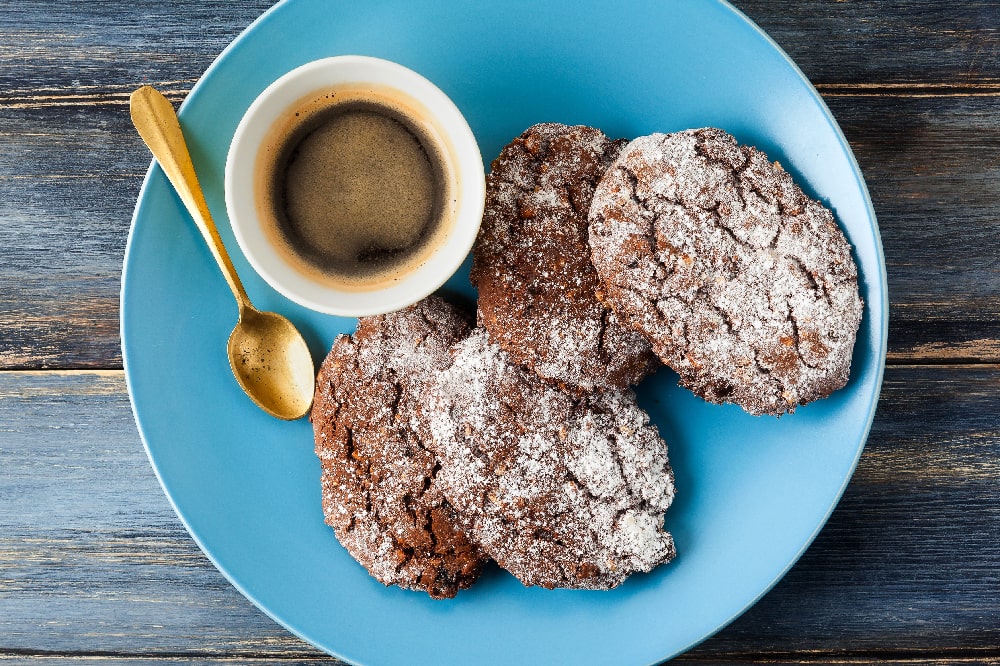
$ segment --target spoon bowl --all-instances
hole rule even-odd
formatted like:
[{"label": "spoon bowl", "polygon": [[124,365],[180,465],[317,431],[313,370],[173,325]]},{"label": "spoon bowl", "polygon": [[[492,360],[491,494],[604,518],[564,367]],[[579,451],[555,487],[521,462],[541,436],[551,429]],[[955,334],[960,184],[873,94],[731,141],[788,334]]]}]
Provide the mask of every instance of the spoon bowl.
[{"label": "spoon bowl", "polygon": [[315,385],[315,367],[306,343],[299,332],[289,320],[275,313],[259,311],[252,306],[214,224],[194,169],[173,105],[160,93],[150,86],[143,86],[131,94],[130,101],[131,118],[138,132],[151,151],[197,225],[237,302],[239,319],[229,338],[228,353],[231,368],[237,381],[244,391],[261,409],[278,418],[288,420],[298,419],[308,413],[311,407]]},{"label": "spoon bowl", "polygon": [[230,335],[228,346],[229,361],[234,375],[241,387],[261,409],[278,418],[290,420],[299,418],[310,409],[314,390],[314,377],[311,355],[302,337],[288,319],[271,312],[264,312],[248,307],[241,312],[240,319]]}]

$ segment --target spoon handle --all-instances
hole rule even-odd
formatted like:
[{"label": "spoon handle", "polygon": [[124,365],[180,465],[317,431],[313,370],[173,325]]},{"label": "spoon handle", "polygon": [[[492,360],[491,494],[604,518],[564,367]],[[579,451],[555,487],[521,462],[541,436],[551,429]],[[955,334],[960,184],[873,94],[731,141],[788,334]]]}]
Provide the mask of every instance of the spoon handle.
[{"label": "spoon handle", "polygon": [[252,307],[212,218],[197,178],[189,152],[173,106],[162,94],[148,84],[134,91],[129,99],[132,122],[173,186],[201,232],[233,293],[238,301],[241,312],[246,305]]}]

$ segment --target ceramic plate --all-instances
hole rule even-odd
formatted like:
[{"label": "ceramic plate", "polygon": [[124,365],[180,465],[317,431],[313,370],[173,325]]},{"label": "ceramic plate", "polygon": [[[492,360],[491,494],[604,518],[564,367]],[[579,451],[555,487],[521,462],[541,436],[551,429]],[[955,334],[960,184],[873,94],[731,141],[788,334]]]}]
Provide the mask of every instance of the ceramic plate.
[{"label": "ceramic plate", "polygon": [[[126,255],[122,295],[123,354],[134,412],[152,464],[174,508],[202,549],[242,593],[289,630],[338,657],[360,664],[651,664],[679,653],[730,622],[772,586],[802,553],[826,520],[852,474],[868,433],[880,386],[886,340],[886,281],[876,221],[857,165],[837,125],[811,85],[771,40],[729,4],[711,0],[608,3],[572,1],[467,3],[463,6],[426,0],[350,3],[325,0],[286,0],[264,15],[220,56],[187,98],[180,113],[211,209],[251,297],[258,307],[284,313],[302,329],[318,362],[337,333],[353,331],[355,321],[311,313],[278,296],[253,273],[235,243],[225,214],[222,183],[226,150],[240,118],[255,96],[279,75],[311,59],[340,54],[362,54],[391,59],[422,73],[448,93],[467,117],[487,160],[533,122],[550,121],[597,126],[613,137],[714,125],[780,161],[806,190],[832,208],[855,249],[865,307],[849,385],[833,396],[779,419],[750,417],[734,406],[710,406],[675,386],[676,376],[664,369],[640,387],[640,398],[669,444],[679,494],[665,521],[680,551],[676,561],[608,592],[530,590],[500,569],[490,568],[479,583],[449,602],[377,584],[339,545],[320,513],[319,471],[308,421],[282,423],[261,412],[241,393],[227,366],[226,339],[237,318],[234,301],[194,226],[158,168],[151,168],[139,197]],[[471,296],[466,267],[448,285]]]}]

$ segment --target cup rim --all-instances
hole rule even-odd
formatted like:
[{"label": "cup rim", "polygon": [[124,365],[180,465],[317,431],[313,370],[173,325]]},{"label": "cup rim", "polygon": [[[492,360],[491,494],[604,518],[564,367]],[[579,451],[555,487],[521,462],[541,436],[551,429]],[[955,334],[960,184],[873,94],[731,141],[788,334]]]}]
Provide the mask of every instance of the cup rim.
[{"label": "cup rim", "polygon": [[[315,60],[296,67],[273,81],[251,103],[236,129],[226,159],[224,183],[226,209],[236,241],[251,266],[272,288],[299,305],[327,314],[343,316],[369,316],[398,310],[418,301],[437,290],[459,269],[471,250],[479,230],[485,206],[485,169],[478,143],[464,116],[451,99],[433,83],[413,70],[394,62],[369,56],[341,55]],[[261,144],[267,132],[281,115],[308,94],[341,85],[374,84],[399,90],[427,108],[453,151],[458,203],[450,231],[419,265],[385,286],[368,289],[344,289],[309,278],[283,257],[266,237],[256,206],[254,192],[254,170]]]}]

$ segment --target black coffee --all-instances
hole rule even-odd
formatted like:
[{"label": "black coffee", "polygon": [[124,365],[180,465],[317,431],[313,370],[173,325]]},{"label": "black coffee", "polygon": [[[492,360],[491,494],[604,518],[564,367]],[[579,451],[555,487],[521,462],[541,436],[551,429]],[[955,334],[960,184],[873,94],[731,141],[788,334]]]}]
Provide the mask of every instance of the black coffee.
[{"label": "black coffee", "polygon": [[334,92],[300,109],[272,143],[263,176],[269,211],[286,251],[329,279],[359,283],[385,280],[403,274],[426,255],[446,217],[447,180],[440,151],[420,122],[377,96]]}]

